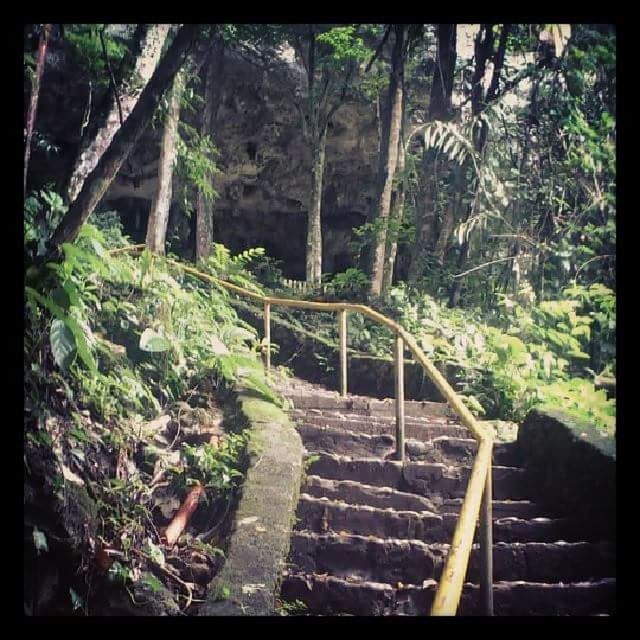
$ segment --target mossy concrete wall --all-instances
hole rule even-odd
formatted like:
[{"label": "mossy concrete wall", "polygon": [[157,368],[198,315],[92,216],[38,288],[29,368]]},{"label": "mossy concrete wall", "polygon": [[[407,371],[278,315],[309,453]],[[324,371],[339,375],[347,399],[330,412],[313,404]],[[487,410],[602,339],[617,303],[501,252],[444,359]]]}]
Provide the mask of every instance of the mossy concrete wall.
[{"label": "mossy concrete wall", "polygon": [[518,450],[525,468],[527,484],[534,499],[557,509],[559,514],[568,514],[592,538],[615,538],[616,524],[616,469],[615,438],[604,435],[594,426],[577,420],[562,411],[544,408],[532,410],[518,430]]},{"label": "mossy concrete wall", "polygon": [[241,414],[249,422],[250,436],[248,448],[250,460],[235,518],[225,565],[210,586],[207,599],[200,611],[200,615],[221,616],[245,615],[266,616],[275,614],[275,599],[278,592],[281,573],[288,554],[302,474],[302,443],[299,435],[285,413],[271,402],[248,390],[238,390],[237,400]]}]

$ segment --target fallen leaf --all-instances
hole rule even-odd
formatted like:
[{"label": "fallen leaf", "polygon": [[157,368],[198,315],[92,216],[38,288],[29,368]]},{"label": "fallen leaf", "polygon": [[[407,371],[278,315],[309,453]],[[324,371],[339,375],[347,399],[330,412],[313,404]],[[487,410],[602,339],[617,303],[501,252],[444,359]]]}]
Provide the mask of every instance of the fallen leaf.
[{"label": "fallen leaf", "polygon": [[262,532],[266,532],[267,529],[266,528],[259,525],[258,524],[255,528],[256,531],[262,533]]}]

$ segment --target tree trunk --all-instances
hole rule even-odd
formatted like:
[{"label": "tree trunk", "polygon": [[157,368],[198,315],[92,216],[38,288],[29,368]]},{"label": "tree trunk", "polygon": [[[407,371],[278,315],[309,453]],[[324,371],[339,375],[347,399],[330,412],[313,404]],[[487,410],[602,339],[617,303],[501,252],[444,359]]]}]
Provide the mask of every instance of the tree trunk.
[{"label": "tree trunk", "polygon": [[436,212],[434,196],[436,192],[435,185],[436,180],[435,171],[430,173],[429,168],[432,164],[432,160],[428,158],[430,152],[426,150],[423,159],[423,173],[425,182],[422,192],[420,206],[416,210],[416,235],[411,251],[411,256],[407,280],[410,284],[415,285],[424,272],[425,264],[432,238]]},{"label": "tree trunk", "polygon": [[434,70],[429,105],[429,120],[441,120],[446,121],[451,119],[453,115],[452,108],[452,97],[456,60],[456,24],[437,24],[438,48],[436,66]]},{"label": "tree trunk", "polygon": [[32,87],[29,105],[27,113],[26,124],[25,154],[24,158],[23,192],[26,197],[27,174],[31,151],[31,145],[35,122],[39,97],[41,81],[45,65],[47,45],[52,26],[51,24],[43,24],[38,46],[38,53],[35,76]]},{"label": "tree trunk", "polygon": [[108,148],[102,155],[95,168],[84,182],[82,189],[55,231],[50,242],[49,258],[54,258],[61,244],[73,241],[76,237],[81,226],[88,218],[100,201],[122,165],[152,119],[153,114],[166,90],[183,64],[187,53],[197,36],[199,28],[196,24],[187,24],[182,27],[155,71],[151,79],[144,89],[136,105],[124,124],[117,132]]},{"label": "tree trunk", "polygon": [[152,76],[160,58],[161,52],[169,30],[170,24],[155,24],[149,26],[140,43],[140,53],[136,60],[134,70],[124,85],[114,91],[105,121],[92,139],[88,140],[82,145],[69,180],[68,191],[69,202],[73,202],[80,192],[85,181],[111,143],[116,133],[121,126],[120,118],[122,115],[122,124],[127,120],[139,99],[144,88]]},{"label": "tree trunk", "polygon": [[443,214],[443,217],[433,253],[434,258],[440,265],[444,265],[444,260],[450,236],[452,234],[455,222],[454,206],[450,205],[445,207]]},{"label": "tree trunk", "polygon": [[[201,136],[211,135],[214,124],[214,120],[217,109],[217,102],[215,93],[216,82],[220,84],[224,60],[224,46],[222,42],[217,55],[217,65],[214,65],[215,54],[211,55],[207,68],[204,90],[204,109],[201,124]],[[210,256],[213,236],[213,217],[212,204],[203,193],[198,192],[196,210],[196,245],[195,250],[196,262]],[[213,180],[213,176],[209,176],[209,180]]]},{"label": "tree trunk", "polygon": [[161,144],[158,173],[158,184],[149,215],[146,238],[146,246],[151,252],[163,255],[165,251],[166,234],[172,197],[173,172],[176,158],[181,99],[185,88],[186,80],[184,70],[181,70],[175,77],[169,98],[169,102]]},{"label": "tree trunk", "polygon": [[[428,117],[430,121],[447,121],[453,117],[452,98],[456,60],[456,24],[438,24],[437,28],[438,38],[438,46],[436,66],[434,70],[430,96]],[[408,277],[410,283],[414,285],[423,273],[426,259],[432,239],[433,230],[436,213],[437,185],[436,167],[433,153],[426,149],[423,156],[422,169],[425,181],[423,205],[417,212],[416,223],[416,240],[413,247]],[[450,227],[436,246],[443,256],[448,238],[453,228],[453,210],[449,207],[445,207],[442,231],[446,231],[447,226]]]},{"label": "tree trunk", "polygon": [[321,281],[322,265],[321,205],[323,177],[325,164],[325,152],[327,131],[325,127],[312,143],[312,185],[308,217],[306,264],[306,282],[314,286],[319,285]]},{"label": "tree trunk", "polygon": [[395,25],[395,41],[392,56],[387,114],[389,126],[383,127],[382,158],[378,179],[378,194],[374,220],[381,224],[381,228],[377,231],[373,252],[370,294],[379,296],[382,291],[386,241],[386,227],[390,211],[391,196],[398,155],[398,146],[402,117],[402,104],[404,69],[406,25]]},{"label": "tree trunk", "polygon": [[405,187],[404,183],[405,159],[404,137],[401,132],[398,144],[398,157],[396,171],[398,181],[395,194],[395,198],[389,219],[391,224],[391,230],[387,233],[385,251],[385,260],[383,276],[383,284],[382,288],[383,296],[391,288],[393,281],[393,276],[398,245],[398,235],[400,224],[402,223],[405,200]]}]

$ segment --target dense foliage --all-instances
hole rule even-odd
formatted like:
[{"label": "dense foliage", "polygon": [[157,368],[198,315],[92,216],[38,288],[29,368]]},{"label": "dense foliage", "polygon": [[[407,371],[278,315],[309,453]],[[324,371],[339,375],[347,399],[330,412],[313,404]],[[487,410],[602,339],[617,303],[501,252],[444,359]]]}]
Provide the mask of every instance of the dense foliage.
[{"label": "dense foliage", "polygon": [[[183,259],[197,256],[198,270],[260,293],[364,302],[393,318],[413,335],[478,417],[521,422],[534,406],[560,407],[615,437],[616,307],[616,33],[612,24],[485,24],[477,25],[166,25],[155,52],[147,35],[163,25],[26,25],[24,34],[25,108],[24,292],[25,468],[26,505],[47,492],[67,508],[70,492],[91,496],[98,530],[76,536],[84,560],[68,584],[69,607],[86,612],[96,563],[112,583],[161,591],[166,558],[152,517],[172,500],[155,494],[159,477],[180,500],[200,484],[219,518],[190,548],[212,556],[222,555],[210,536],[228,513],[243,473],[247,440],[241,424],[213,441],[195,444],[178,439],[158,447],[158,424],[183,424],[183,413],[216,409],[214,399],[240,379],[256,393],[280,403],[263,376],[260,334],[239,316],[227,290],[185,271]],[[281,190],[276,173],[292,159],[308,170],[309,194],[286,194],[307,218],[306,286],[291,290],[282,284],[287,267],[258,246],[234,255],[215,239],[215,224],[234,224],[235,200],[254,193],[257,208]],[[322,274],[326,209],[335,201],[331,225],[348,209],[342,193],[328,195],[327,182],[341,190],[332,141],[353,125],[354,157],[365,147],[377,148],[365,162],[371,179],[365,223],[348,230],[339,273]],[[122,231],[132,210],[105,211],[102,199],[117,175],[132,182],[135,201],[155,179],[157,243],[140,253]],[[272,315],[315,346],[306,354],[334,377],[338,329],[333,317],[287,308]],[[226,142],[218,133],[220,104],[224,113],[275,113],[273,98],[293,122],[267,122],[280,131],[275,143],[260,139]],[[357,314],[348,315],[349,348],[389,358],[395,340],[390,331]],[[24,519],[37,561],[63,538]],[[223,73],[225,59],[248,70],[236,95],[230,96]],[[50,113],[65,100],[70,130],[36,112],[40,91]],[[343,127],[336,116],[349,102],[353,110]],[[231,204],[219,218],[218,189]],[[167,243],[182,255],[164,255]],[[71,196],[74,174],[81,188]]]}]

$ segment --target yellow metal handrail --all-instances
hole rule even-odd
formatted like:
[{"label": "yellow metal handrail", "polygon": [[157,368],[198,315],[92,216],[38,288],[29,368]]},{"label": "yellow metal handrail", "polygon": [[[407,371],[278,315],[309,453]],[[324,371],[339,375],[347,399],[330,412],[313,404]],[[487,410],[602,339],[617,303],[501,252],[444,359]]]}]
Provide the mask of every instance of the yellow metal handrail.
[{"label": "yellow metal handrail", "polygon": [[[479,445],[447,558],[431,609],[431,615],[455,615],[460,601],[477,523],[480,518],[481,578],[480,582],[481,598],[485,615],[493,615],[492,541],[492,461],[493,439],[492,433],[477,422],[475,418],[443,376],[426,356],[413,337],[394,321],[365,305],[342,302],[321,302],[270,297],[261,295],[197,270],[174,260],[166,258],[168,263],[202,280],[209,281],[233,292],[260,302],[264,305],[264,314],[267,374],[270,366],[270,305],[338,313],[339,321],[340,345],[341,394],[346,396],[346,313],[351,312],[359,313],[392,330],[396,335],[395,363],[396,373],[396,438],[398,459],[404,460],[404,422],[402,357],[403,345],[407,346],[465,427],[469,429]],[[110,253],[143,249],[145,245],[135,245],[114,250]]]}]

